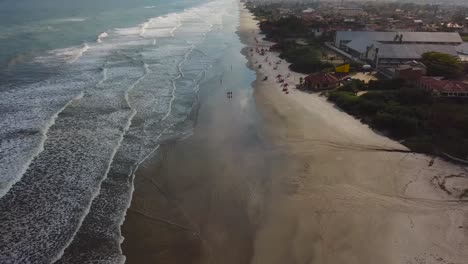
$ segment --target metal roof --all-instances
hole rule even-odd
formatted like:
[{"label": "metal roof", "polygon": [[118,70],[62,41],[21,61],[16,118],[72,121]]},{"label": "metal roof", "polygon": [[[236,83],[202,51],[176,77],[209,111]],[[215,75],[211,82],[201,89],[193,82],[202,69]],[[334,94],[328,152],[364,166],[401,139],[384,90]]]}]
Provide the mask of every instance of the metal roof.
[{"label": "metal roof", "polygon": [[428,52],[440,52],[452,55],[457,57],[457,47],[451,45],[429,44],[385,44],[370,40],[366,39],[356,39],[345,45],[349,48],[362,54],[366,53],[367,48],[372,46],[379,49],[379,57],[382,58],[409,59],[419,59],[423,53]]},{"label": "metal roof", "polygon": [[426,44],[381,44],[377,47],[379,47],[379,58],[400,59],[417,59],[421,58],[422,54],[428,52],[439,52],[449,54],[457,57],[457,52],[455,46],[448,45]]},{"label": "metal roof", "polygon": [[388,32],[366,31],[336,31],[336,39],[343,40],[353,40],[362,38],[379,42],[390,42],[394,41],[396,35],[403,35],[402,42],[421,42],[444,43],[462,43],[463,41],[458,33],[454,32]]},{"label": "metal roof", "polygon": [[368,47],[373,46],[371,45],[378,46],[379,44],[379,43],[375,41],[364,38],[359,38],[361,39],[355,39],[350,42],[347,44],[345,45],[349,48],[360,53],[365,53]]},{"label": "metal roof", "polygon": [[466,55],[468,55],[468,42],[465,42],[463,43],[456,48],[459,53]]}]

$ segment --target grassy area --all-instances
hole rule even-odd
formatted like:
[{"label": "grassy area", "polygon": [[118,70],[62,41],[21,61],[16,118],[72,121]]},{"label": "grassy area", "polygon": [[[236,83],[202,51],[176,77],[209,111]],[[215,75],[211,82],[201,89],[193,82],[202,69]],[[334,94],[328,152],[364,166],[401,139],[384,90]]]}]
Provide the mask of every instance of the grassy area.
[{"label": "grassy area", "polygon": [[[348,113],[357,117],[364,123],[379,131],[383,132],[394,139],[401,140],[404,145],[417,152],[436,154],[444,152],[466,159],[468,155],[468,106],[465,102],[453,100],[433,98],[430,94],[423,90],[408,85],[392,86],[388,83],[378,81],[369,86],[355,82],[330,93],[328,99]],[[365,90],[369,88],[374,89],[360,96],[355,95],[357,90]]]},{"label": "grassy area", "polygon": [[463,35],[461,36],[463,41],[468,42],[468,35]]}]

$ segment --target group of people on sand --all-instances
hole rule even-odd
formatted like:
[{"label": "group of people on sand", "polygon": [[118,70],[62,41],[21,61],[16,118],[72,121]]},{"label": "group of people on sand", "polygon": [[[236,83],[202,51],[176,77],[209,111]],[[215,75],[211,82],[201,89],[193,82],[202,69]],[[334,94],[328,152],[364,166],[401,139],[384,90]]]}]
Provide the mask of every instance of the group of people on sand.
[{"label": "group of people on sand", "polygon": [[[280,60],[273,64],[273,63],[268,55],[266,55],[267,50],[263,48],[256,47],[255,50],[256,53],[262,56],[266,56],[264,60],[265,64],[266,62],[271,68],[273,65],[273,70],[278,70],[278,65],[282,64],[282,60]],[[280,85],[280,87],[284,93],[289,94],[289,85],[286,81],[291,75],[291,73],[288,73],[285,78],[280,74],[279,73],[276,77],[277,81]],[[255,63],[259,69],[262,68],[262,64],[261,63],[260,65],[258,61],[255,61]],[[254,56],[254,49],[252,48],[250,49],[251,55],[252,56]],[[268,76],[265,76],[263,80],[264,81],[268,80]],[[258,40],[256,39],[256,40],[258,44]]]}]

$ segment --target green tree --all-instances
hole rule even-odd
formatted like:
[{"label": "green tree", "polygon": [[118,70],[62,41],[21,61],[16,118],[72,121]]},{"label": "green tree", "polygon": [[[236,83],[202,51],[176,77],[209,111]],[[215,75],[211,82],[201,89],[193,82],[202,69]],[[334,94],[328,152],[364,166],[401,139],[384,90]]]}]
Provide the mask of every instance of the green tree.
[{"label": "green tree", "polygon": [[450,79],[457,78],[463,75],[463,66],[459,58],[453,56],[448,54],[437,52],[427,52],[422,55],[422,62],[426,65],[427,69],[427,74],[430,76],[441,76]]}]

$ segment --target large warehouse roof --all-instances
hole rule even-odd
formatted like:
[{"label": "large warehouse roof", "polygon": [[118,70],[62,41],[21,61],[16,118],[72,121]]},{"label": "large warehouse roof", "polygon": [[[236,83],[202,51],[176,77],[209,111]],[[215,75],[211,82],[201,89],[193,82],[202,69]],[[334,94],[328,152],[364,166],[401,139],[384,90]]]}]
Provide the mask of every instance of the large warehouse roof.
[{"label": "large warehouse roof", "polygon": [[367,49],[367,47],[373,46],[377,46],[381,43],[379,43],[375,41],[364,38],[360,38],[362,39],[355,39],[350,42],[347,44],[345,45],[351,49],[360,53],[365,53]]},{"label": "large warehouse roof", "polygon": [[379,58],[417,59],[419,59],[424,53],[429,52],[440,52],[452,55],[457,57],[457,52],[455,46],[448,45],[426,44],[381,44],[377,47],[379,47]]},{"label": "large warehouse roof", "polygon": [[468,55],[468,42],[466,42],[460,45],[456,48],[459,53],[466,55]]},{"label": "large warehouse roof", "polygon": [[395,41],[395,35],[403,35],[402,40],[404,42],[410,42],[443,43],[462,43],[463,41],[458,33],[450,32],[386,32],[364,31],[337,31],[336,36],[336,40],[346,40],[351,41],[357,39],[366,39],[370,41],[385,42],[391,42]]},{"label": "large warehouse roof", "polygon": [[457,57],[457,47],[452,45],[430,44],[385,44],[367,40],[365,39],[360,39],[352,41],[346,45],[349,48],[360,53],[365,53],[368,47],[373,47],[379,49],[379,57],[382,58],[417,59],[420,58],[423,53],[432,51],[436,52],[440,52],[452,55]]}]

